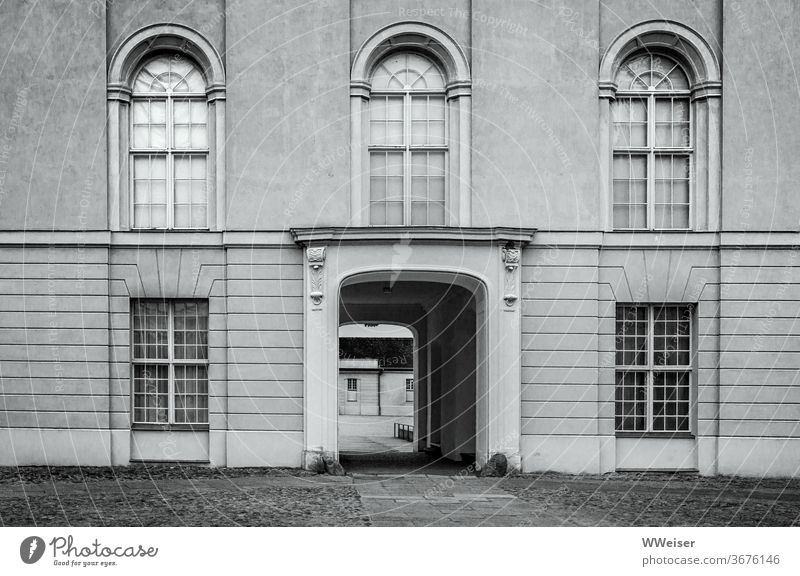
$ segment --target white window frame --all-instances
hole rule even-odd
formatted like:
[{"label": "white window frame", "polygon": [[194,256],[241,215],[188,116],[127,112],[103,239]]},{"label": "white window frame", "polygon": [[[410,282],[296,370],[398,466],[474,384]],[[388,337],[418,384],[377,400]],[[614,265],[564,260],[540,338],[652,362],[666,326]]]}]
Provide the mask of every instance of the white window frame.
[{"label": "white window frame", "polygon": [[[191,366],[205,366],[207,376],[207,390],[206,395],[210,400],[210,379],[208,375],[209,362],[207,350],[205,359],[175,359],[174,354],[174,308],[176,303],[188,302],[192,300],[180,299],[154,299],[145,298],[131,301],[131,318],[129,335],[131,364],[130,372],[131,410],[131,422],[133,427],[146,427],[150,426],[165,427],[208,428],[209,422],[210,406],[207,401],[206,414],[206,420],[202,422],[175,422],[175,380],[174,369],[176,365]],[[134,321],[135,305],[140,302],[162,302],[167,305],[168,317],[167,338],[168,354],[168,359],[136,358],[135,354],[134,333]],[[168,376],[168,422],[163,422],[136,421],[135,390],[135,366],[154,366],[167,366]]]},{"label": "white window frame", "polygon": [[[208,101],[205,92],[174,92],[169,88],[164,92],[133,92],[131,99],[130,112],[128,116],[129,152],[130,162],[128,190],[130,190],[129,199],[130,228],[138,231],[149,230],[208,230],[211,217],[209,200],[210,180],[210,153],[209,142],[210,134]],[[166,226],[160,228],[151,226],[145,227],[136,227],[134,207],[134,185],[135,175],[133,167],[133,159],[137,157],[161,157],[165,157],[166,171],[166,194],[167,205]],[[174,162],[177,156],[201,156],[206,158],[206,221],[202,226],[190,227],[174,227],[175,195]],[[206,118],[206,147],[183,149],[173,147],[173,105],[176,100],[185,100],[190,102],[201,102],[205,104]],[[152,100],[165,101],[165,148],[133,148],[134,124],[133,103],[141,101],[154,101]],[[139,70],[143,69],[150,60],[145,60]],[[195,67],[199,70],[199,66],[192,62]]]},{"label": "white window frame", "polygon": [[[624,147],[613,144],[612,163],[617,156],[646,156],[646,173],[647,177],[646,192],[647,205],[646,214],[646,226],[642,228],[614,226],[614,230],[625,231],[638,231],[642,230],[653,231],[682,231],[691,230],[694,217],[694,161],[694,116],[690,90],[641,90],[619,89],[613,106],[616,106],[618,101],[623,99],[638,100],[647,100],[647,147]],[[655,223],[655,157],[662,156],[686,156],[688,160],[689,179],[688,177],[689,210],[686,228],[656,228]],[[688,103],[689,117],[688,121],[689,129],[688,147],[656,147],[656,99],[684,98]],[[684,68],[677,61],[675,65],[689,78]],[[675,62],[674,58],[666,56],[670,60]],[[622,65],[627,65],[629,58]],[[612,111],[612,125],[614,116]]]},{"label": "white window frame", "polygon": [[[614,411],[615,417],[615,435],[682,436],[693,436],[695,432],[695,399],[694,348],[695,344],[694,340],[696,305],[683,303],[633,304],[618,303],[616,308],[621,307],[645,308],[647,312],[647,344],[646,364],[636,365],[616,364],[616,355],[618,351],[615,342],[615,383],[614,388],[616,396],[617,385],[616,380],[617,373],[636,372],[645,373],[646,393],[646,430],[634,430],[616,429],[616,398]],[[654,309],[664,307],[682,307],[690,309],[688,347],[689,363],[685,365],[663,365],[654,363]],[[653,430],[654,374],[661,372],[688,373],[688,406],[689,410],[687,416],[688,430]],[[615,338],[616,336],[616,315],[615,317]]]},{"label": "white window frame", "polygon": [[[444,223],[435,225],[446,225],[450,206],[449,193],[450,136],[450,111],[446,89],[439,90],[419,89],[402,90],[378,90],[370,92],[370,105],[373,97],[403,97],[403,145],[374,145],[370,143],[371,130],[367,130],[367,148],[368,158],[374,152],[403,152],[403,222],[399,224],[372,224],[371,219],[371,185],[367,189],[367,202],[368,210],[366,216],[369,226],[412,226],[411,220],[412,214],[411,183],[411,160],[413,152],[444,152]],[[441,97],[444,103],[444,145],[412,145],[411,131],[412,127],[411,110],[411,104],[413,96],[434,96]],[[443,78],[447,77],[434,60],[430,61]],[[412,51],[400,52],[413,54],[417,52]],[[430,60],[426,54],[420,55]],[[432,224],[421,224],[424,226]]]}]

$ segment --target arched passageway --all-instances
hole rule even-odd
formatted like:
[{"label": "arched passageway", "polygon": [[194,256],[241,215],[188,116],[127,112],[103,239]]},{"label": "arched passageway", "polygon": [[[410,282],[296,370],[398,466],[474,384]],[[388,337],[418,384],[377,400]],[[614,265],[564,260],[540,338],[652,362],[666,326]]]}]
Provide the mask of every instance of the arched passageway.
[{"label": "arched passageway", "polygon": [[408,327],[414,335],[414,408],[411,420],[413,427],[412,451],[436,454],[453,461],[473,462],[482,445],[485,426],[480,420],[486,412],[481,407],[485,382],[485,363],[482,358],[485,341],[485,290],[480,282],[469,276],[449,273],[388,271],[354,275],[342,283],[339,296],[339,325],[354,324],[395,324]]}]

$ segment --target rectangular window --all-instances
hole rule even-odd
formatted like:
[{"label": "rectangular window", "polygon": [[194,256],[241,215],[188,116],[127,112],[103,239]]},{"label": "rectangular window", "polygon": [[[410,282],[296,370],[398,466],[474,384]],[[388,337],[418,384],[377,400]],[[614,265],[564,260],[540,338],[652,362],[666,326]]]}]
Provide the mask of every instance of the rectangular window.
[{"label": "rectangular window", "polygon": [[132,360],[133,398],[133,422],[143,424],[208,424],[208,303],[204,301],[136,300],[132,306]]},{"label": "rectangular window", "polygon": [[369,134],[369,156],[370,174],[369,217],[371,225],[445,225],[445,219],[447,142],[446,137],[446,104],[444,96],[436,94],[373,94],[370,99]]},{"label": "rectangular window", "polygon": [[136,229],[208,229],[208,201],[207,192],[208,170],[208,107],[204,97],[188,97],[174,98],[170,96],[149,97],[135,96],[132,102],[130,148],[133,221],[131,226]]},{"label": "rectangular window", "polygon": [[358,378],[347,378],[347,401],[352,402],[357,401],[358,385]]},{"label": "rectangular window", "polygon": [[414,382],[413,378],[409,378],[405,380],[406,402],[414,402]]},{"label": "rectangular window", "polygon": [[692,337],[691,333],[693,306],[689,305],[618,305],[616,312],[616,364],[615,429],[619,432],[690,432],[692,369]]},{"label": "rectangular window", "polygon": [[690,229],[690,180],[692,148],[689,98],[659,93],[626,97],[619,96],[613,105],[613,228],[618,229],[644,230],[649,229]]}]

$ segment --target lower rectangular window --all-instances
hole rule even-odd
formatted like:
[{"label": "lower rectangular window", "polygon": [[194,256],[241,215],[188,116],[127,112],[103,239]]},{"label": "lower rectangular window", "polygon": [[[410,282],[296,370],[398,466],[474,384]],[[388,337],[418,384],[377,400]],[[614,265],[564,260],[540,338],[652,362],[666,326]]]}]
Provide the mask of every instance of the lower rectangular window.
[{"label": "lower rectangular window", "polygon": [[618,305],[616,323],[615,429],[618,432],[691,433],[692,350],[692,321],[693,307],[689,305]]},{"label": "lower rectangular window", "polygon": [[133,422],[140,424],[195,424],[204,425],[208,423],[208,303],[204,301],[162,300],[136,300],[132,306],[132,369],[133,391]]}]

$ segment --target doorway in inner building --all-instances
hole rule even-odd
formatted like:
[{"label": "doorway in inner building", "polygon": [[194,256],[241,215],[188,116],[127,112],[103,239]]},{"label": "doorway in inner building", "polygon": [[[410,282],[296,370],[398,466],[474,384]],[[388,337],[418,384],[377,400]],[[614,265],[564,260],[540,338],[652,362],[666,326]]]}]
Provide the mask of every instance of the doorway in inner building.
[{"label": "doorway in inner building", "polygon": [[390,472],[395,470],[433,472],[467,468],[474,463],[476,454],[482,447],[484,426],[479,424],[486,412],[479,391],[485,389],[484,337],[485,300],[481,283],[471,277],[454,274],[409,271],[365,273],[346,279],[340,289],[339,310],[338,440],[340,462],[350,471]]}]

